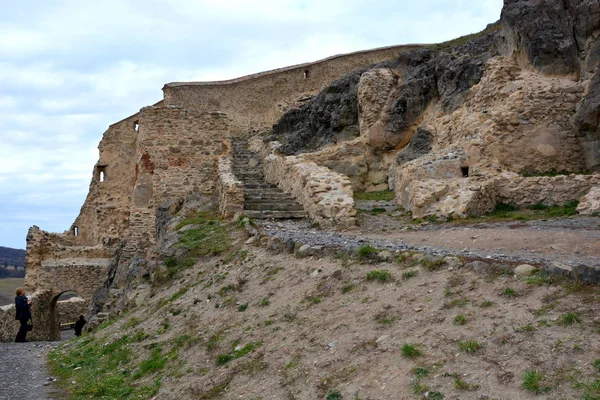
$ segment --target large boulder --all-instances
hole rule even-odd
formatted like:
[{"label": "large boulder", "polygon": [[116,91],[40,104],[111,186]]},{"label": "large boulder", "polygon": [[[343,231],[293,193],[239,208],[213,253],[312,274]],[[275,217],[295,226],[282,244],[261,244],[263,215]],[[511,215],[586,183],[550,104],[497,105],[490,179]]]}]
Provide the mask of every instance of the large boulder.
[{"label": "large boulder", "polygon": [[[572,12],[565,4],[574,3],[578,0],[557,1],[553,0],[504,0],[504,7],[502,11],[501,18],[515,52],[521,55],[523,60],[529,62],[540,71],[551,74],[563,74],[574,73],[579,70],[578,46],[574,36],[574,26]],[[585,34],[588,29],[582,29],[580,34]]]},{"label": "large boulder", "polygon": [[580,199],[579,204],[577,208],[578,213],[584,215],[600,214],[600,186],[592,187],[588,193]]}]

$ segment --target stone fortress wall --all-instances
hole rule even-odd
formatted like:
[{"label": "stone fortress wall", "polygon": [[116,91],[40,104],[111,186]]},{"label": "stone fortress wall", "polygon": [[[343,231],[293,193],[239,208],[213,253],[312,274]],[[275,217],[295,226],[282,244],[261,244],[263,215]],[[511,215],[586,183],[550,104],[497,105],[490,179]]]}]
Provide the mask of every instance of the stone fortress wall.
[{"label": "stone fortress wall", "polygon": [[386,47],[334,56],[319,61],[287,67],[230,80],[210,82],[175,82],[166,84],[163,88],[165,105],[181,106],[190,110],[216,110],[227,113],[232,120],[232,133],[236,135],[245,134],[253,130],[258,131],[269,130],[272,126],[285,112],[302,104],[344,74],[393,58],[404,52],[420,47],[416,45],[403,45]]},{"label": "stone fortress wall", "polygon": [[[301,104],[343,74],[396,56],[418,46],[394,46],[332,57],[323,60],[220,82],[194,82],[165,84],[163,100],[109,126],[99,145],[99,158],[93,170],[88,195],[78,216],[68,230],[61,234],[49,233],[34,227],[30,229],[27,242],[27,269],[26,288],[35,302],[34,314],[36,328],[30,337],[34,340],[57,340],[59,336],[56,304],[59,296],[66,291],[74,291],[84,299],[89,311],[99,296],[105,300],[110,287],[121,287],[127,278],[129,262],[137,256],[144,257],[156,240],[157,230],[157,207],[169,201],[182,199],[192,195],[210,195],[218,202],[215,194],[225,183],[219,182],[218,159],[230,158],[231,137],[269,129],[285,111]],[[16,327],[9,313],[1,313],[0,340],[12,340]],[[328,169],[315,165],[321,177]],[[244,199],[238,194],[228,197],[238,202]],[[240,209],[240,204],[231,204],[228,209]],[[76,313],[82,312],[80,303]]]}]

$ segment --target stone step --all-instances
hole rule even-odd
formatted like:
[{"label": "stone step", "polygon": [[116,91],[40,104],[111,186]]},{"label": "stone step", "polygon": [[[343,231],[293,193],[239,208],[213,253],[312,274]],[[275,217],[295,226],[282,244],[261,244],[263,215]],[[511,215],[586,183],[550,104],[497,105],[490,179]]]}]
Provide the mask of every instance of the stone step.
[{"label": "stone step", "polygon": [[272,191],[274,192],[255,194],[244,194],[244,201],[258,201],[269,200],[273,201],[280,200],[285,200],[289,199],[295,201],[289,194],[282,192],[278,192]]},{"label": "stone step", "polygon": [[244,213],[248,217],[256,219],[287,219],[306,218],[307,216],[306,212],[302,211],[302,212],[275,211],[265,211],[249,210],[245,210]]},{"label": "stone step", "polygon": [[267,212],[276,211],[299,212],[303,212],[304,210],[300,205],[296,204],[272,204],[264,203],[254,204],[250,203],[248,204],[244,203],[244,210],[264,211]]}]

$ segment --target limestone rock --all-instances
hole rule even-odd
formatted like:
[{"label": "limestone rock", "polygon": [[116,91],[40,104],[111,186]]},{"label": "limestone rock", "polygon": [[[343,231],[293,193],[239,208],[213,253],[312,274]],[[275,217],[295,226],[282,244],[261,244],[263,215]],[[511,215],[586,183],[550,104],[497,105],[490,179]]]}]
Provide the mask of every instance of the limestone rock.
[{"label": "limestone rock", "polygon": [[578,213],[584,215],[591,215],[600,213],[600,186],[596,186],[591,188],[587,194],[581,198],[579,204],[577,208]]},{"label": "limestone rock", "polygon": [[537,268],[531,265],[527,264],[521,264],[514,269],[514,273],[517,275],[525,276],[532,275],[537,269]]}]

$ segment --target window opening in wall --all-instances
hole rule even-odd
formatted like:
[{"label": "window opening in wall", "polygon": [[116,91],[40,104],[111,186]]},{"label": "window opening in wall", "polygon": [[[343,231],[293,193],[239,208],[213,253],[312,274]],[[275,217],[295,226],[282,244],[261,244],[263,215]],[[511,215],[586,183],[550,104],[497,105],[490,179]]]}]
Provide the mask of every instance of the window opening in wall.
[{"label": "window opening in wall", "polygon": [[74,228],[73,226],[73,232],[74,236],[78,236],[79,233],[78,228],[76,225]]},{"label": "window opening in wall", "polygon": [[98,182],[104,182],[106,179],[106,166],[98,166],[97,169],[97,174],[96,179],[97,177]]},{"label": "window opening in wall", "polygon": [[469,175],[469,167],[467,166],[465,167],[461,167],[462,176],[464,177],[468,177]]},{"label": "window opening in wall", "polygon": [[310,71],[308,70],[304,70],[304,79],[307,79],[309,77],[310,73]]},{"label": "window opening in wall", "polygon": [[134,129],[137,133],[139,130],[139,121],[137,120],[135,121],[134,122]]}]

